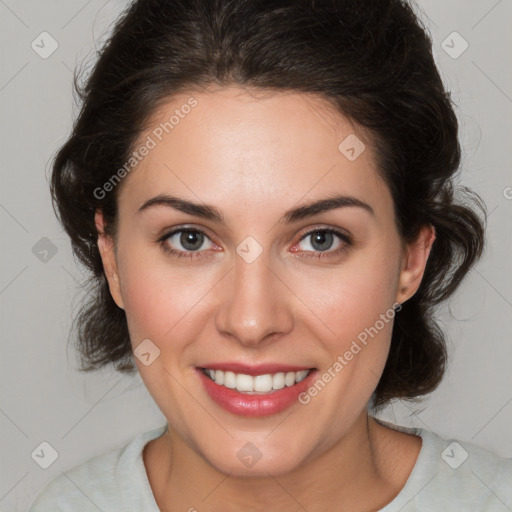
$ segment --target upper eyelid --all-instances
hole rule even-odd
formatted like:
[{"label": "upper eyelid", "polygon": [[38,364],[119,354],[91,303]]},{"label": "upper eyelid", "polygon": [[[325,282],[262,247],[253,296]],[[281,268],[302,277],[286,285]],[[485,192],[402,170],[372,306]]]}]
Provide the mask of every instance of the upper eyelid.
[{"label": "upper eyelid", "polygon": [[182,226],[178,226],[171,229],[163,234],[160,238],[160,240],[164,240],[178,233],[185,231],[193,231],[202,233],[206,235],[209,239],[213,241],[208,229],[201,227],[201,228],[193,226],[187,225]]}]

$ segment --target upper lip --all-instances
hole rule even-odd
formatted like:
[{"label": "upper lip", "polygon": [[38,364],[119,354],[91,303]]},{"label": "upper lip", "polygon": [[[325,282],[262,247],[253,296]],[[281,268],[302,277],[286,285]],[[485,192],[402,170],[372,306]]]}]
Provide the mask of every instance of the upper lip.
[{"label": "upper lip", "polygon": [[296,372],[306,370],[310,370],[313,366],[305,366],[293,365],[278,363],[263,363],[255,365],[250,365],[234,362],[218,362],[214,363],[206,363],[198,367],[200,368],[211,369],[215,370],[230,371],[234,373],[243,374],[254,376],[260,375],[271,374],[282,372]]}]

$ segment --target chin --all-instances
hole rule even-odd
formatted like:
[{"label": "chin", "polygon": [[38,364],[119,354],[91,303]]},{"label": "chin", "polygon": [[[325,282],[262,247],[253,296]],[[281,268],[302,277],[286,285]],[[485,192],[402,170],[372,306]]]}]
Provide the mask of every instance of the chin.
[{"label": "chin", "polygon": [[289,448],[283,444],[279,446],[271,446],[268,441],[263,438],[261,442],[257,441],[239,440],[225,447],[219,447],[212,453],[211,449],[207,448],[198,452],[208,463],[221,473],[235,477],[263,477],[283,475],[297,470],[304,461],[304,457],[299,457],[301,451],[294,442]]}]

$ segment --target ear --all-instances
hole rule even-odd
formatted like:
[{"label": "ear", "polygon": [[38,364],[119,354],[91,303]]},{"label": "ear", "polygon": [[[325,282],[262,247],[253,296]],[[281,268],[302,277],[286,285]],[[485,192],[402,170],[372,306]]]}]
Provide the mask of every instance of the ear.
[{"label": "ear", "polygon": [[105,224],[103,215],[101,210],[97,209],[95,213],[95,223],[98,234],[98,238],[97,241],[100,254],[102,259],[104,271],[108,282],[111,295],[119,308],[124,309],[124,306],[121,294],[117,263],[114,248],[114,242],[111,236],[105,235]]},{"label": "ear", "polygon": [[396,301],[401,304],[413,296],[419,288],[423,277],[430,252],[436,236],[435,228],[431,225],[424,225],[421,229],[416,240],[406,246],[406,250],[402,262],[402,268],[400,274]]}]

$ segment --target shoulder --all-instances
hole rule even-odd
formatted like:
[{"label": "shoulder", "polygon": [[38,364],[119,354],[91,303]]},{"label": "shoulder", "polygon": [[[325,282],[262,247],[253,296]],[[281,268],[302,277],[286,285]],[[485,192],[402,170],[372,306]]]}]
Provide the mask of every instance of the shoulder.
[{"label": "shoulder", "polygon": [[464,489],[464,496],[473,496],[475,504],[479,502],[481,506],[480,510],[487,510],[486,506],[491,510],[495,510],[491,505],[495,504],[499,510],[512,510],[512,459],[502,457],[484,448],[469,442],[452,439],[446,439],[429,431],[426,435],[432,438],[432,445],[435,449],[431,454],[431,458],[437,456],[437,464],[433,464],[439,471],[437,477],[439,481],[438,488],[443,489],[456,484],[460,490]]},{"label": "shoulder", "polygon": [[432,432],[424,431],[423,438],[429,440],[429,450],[426,454],[424,465],[429,471],[431,480],[430,489],[425,492],[424,501],[430,500],[448,504],[451,495],[456,504],[468,510],[489,511],[503,511],[512,510],[512,458],[503,458],[490,451],[469,442],[452,439],[446,439]]},{"label": "shoulder", "polygon": [[143,487],[147,480],[141,454],[145,444],[163,433],[164,427],[139,434],[129,443],[120,448],[103,453],[65,471],[49,482],[37,496],[28,512],[74,512],[78,510],[85,512],[101,510],[105,512],[122,509],[127,510],[131,509],[132,503],[124,508],[126,501],[147,499],[147,496],[135,496],[142,490],[147,492],[151,490]]},{"label": "shoulder", "polygon": [[381,511],[390,512],[397,510],[410,511],[452,510],[499,512],[506,512],[512,510],[512,458],[504,458],[484,448],[468,442],[451,438],[446,438],[426,429],[393,426],[408,433],[412,433],[422,438],[422,446],[415,465],[404,487],[395,499]]},{"label": "shoulder", "polygon": [[120,448],[94,457],[81,464],[63,472],[47,484],[39,494],[28,512],[66,511],[77,510],[85,511],[103,509],[107,500],[118,501],[115,479],[115,470],[124,448]]}]

